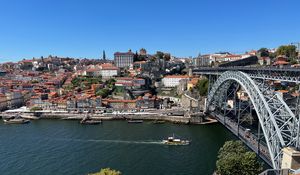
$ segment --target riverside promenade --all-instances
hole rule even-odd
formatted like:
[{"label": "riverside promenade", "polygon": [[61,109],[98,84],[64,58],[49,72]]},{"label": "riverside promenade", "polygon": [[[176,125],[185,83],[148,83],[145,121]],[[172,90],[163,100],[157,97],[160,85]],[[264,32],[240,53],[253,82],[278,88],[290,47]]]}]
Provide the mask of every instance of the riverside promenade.
[{"label": "riverside promenade", "polygon": [[81,120],[87,116],[94,120],[145,120],[164,121],[183,124],[208,124],[217,122],[213,119],[204,115],[203,113],[191,114],[189,112],[185,112],[176,110],[171,111],[161,110],[155,110],[157,111],[141,112],[122,112],[104,113],[100,114],[94,113],[78,113],[63,111],[40,111],[32,112],[26,111],[20,112],[4,112],[0,113],[0,116],[3,118],[10,117],[15,115],[26,116],[26,117],[31,116],[37,117],[39,119],[53,119],[76,120]]}]

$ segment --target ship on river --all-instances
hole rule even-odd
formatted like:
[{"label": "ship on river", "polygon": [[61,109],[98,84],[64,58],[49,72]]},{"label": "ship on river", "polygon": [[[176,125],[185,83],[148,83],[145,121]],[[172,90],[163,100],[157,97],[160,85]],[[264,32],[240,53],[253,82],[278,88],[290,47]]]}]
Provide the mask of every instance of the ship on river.
[{"label": "ship on river", "polygon": [[189,145],[190,143],[190,141],[188,140],[184,140],[177,138],[176,139],[173,133],[173,136],[171,136],[161,142],[164,144],[169,145]]}]

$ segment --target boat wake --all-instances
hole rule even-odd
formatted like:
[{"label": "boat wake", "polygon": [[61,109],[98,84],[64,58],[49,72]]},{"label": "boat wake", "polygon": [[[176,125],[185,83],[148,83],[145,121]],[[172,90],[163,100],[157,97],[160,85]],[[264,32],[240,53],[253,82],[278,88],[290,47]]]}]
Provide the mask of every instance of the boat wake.
[{"label": "boat wake", "polygon": [[91,139],[56,139],[54,140],[61,141],[65,141],[82,142],[97,142],[108,143],[129,144],[163,144],[163,142],[161,141],[146,140],[140,141],[136,141],[120,140],[107,140]]}]

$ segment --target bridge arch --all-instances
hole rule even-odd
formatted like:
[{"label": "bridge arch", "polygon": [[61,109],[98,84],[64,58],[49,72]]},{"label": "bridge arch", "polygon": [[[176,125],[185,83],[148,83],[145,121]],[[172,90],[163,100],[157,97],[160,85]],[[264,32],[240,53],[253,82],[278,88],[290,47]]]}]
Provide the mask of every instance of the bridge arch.
[{"label": "bridge arch", "polygon": [[206,106],[206,111],[209,112],[210,107],[212,103],[215,98],[222,98],[232,82],[237,82],[247,93],[253,105],[258,117],[267,145],[269,151],[272,164],[273,168],[277,169],[281,167],[282,149],[287,146],[298,147],[298,142],[299,124],[298,120],[282,98],[282,97],[270,90],[262,88],[264,85],[259,84],[250,78],[250,76],[240,71],[228,71],[221,74],[221,75],[212,86],[208,94]]}]

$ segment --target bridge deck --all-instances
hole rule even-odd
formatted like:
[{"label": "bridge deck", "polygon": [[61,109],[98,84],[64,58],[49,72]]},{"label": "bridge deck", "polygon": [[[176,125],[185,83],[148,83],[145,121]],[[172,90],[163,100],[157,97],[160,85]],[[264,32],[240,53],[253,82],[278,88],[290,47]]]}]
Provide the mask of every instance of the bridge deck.
[{"label": "bridge deck", "polygon": [[246,129],[241,126],[238,126],[236,122],[232,121],[230,118],[222,116],[222,115],[214,113],[209,113],[213,116],[229,130],[236,136],[241,140],[252,150],[265,161],[268,165],[272,167],[272,165],[271,158],[270,158],[267,146],[260,141],[260,143],[258,142],[258,138],[253,134],[247,135]]}]

